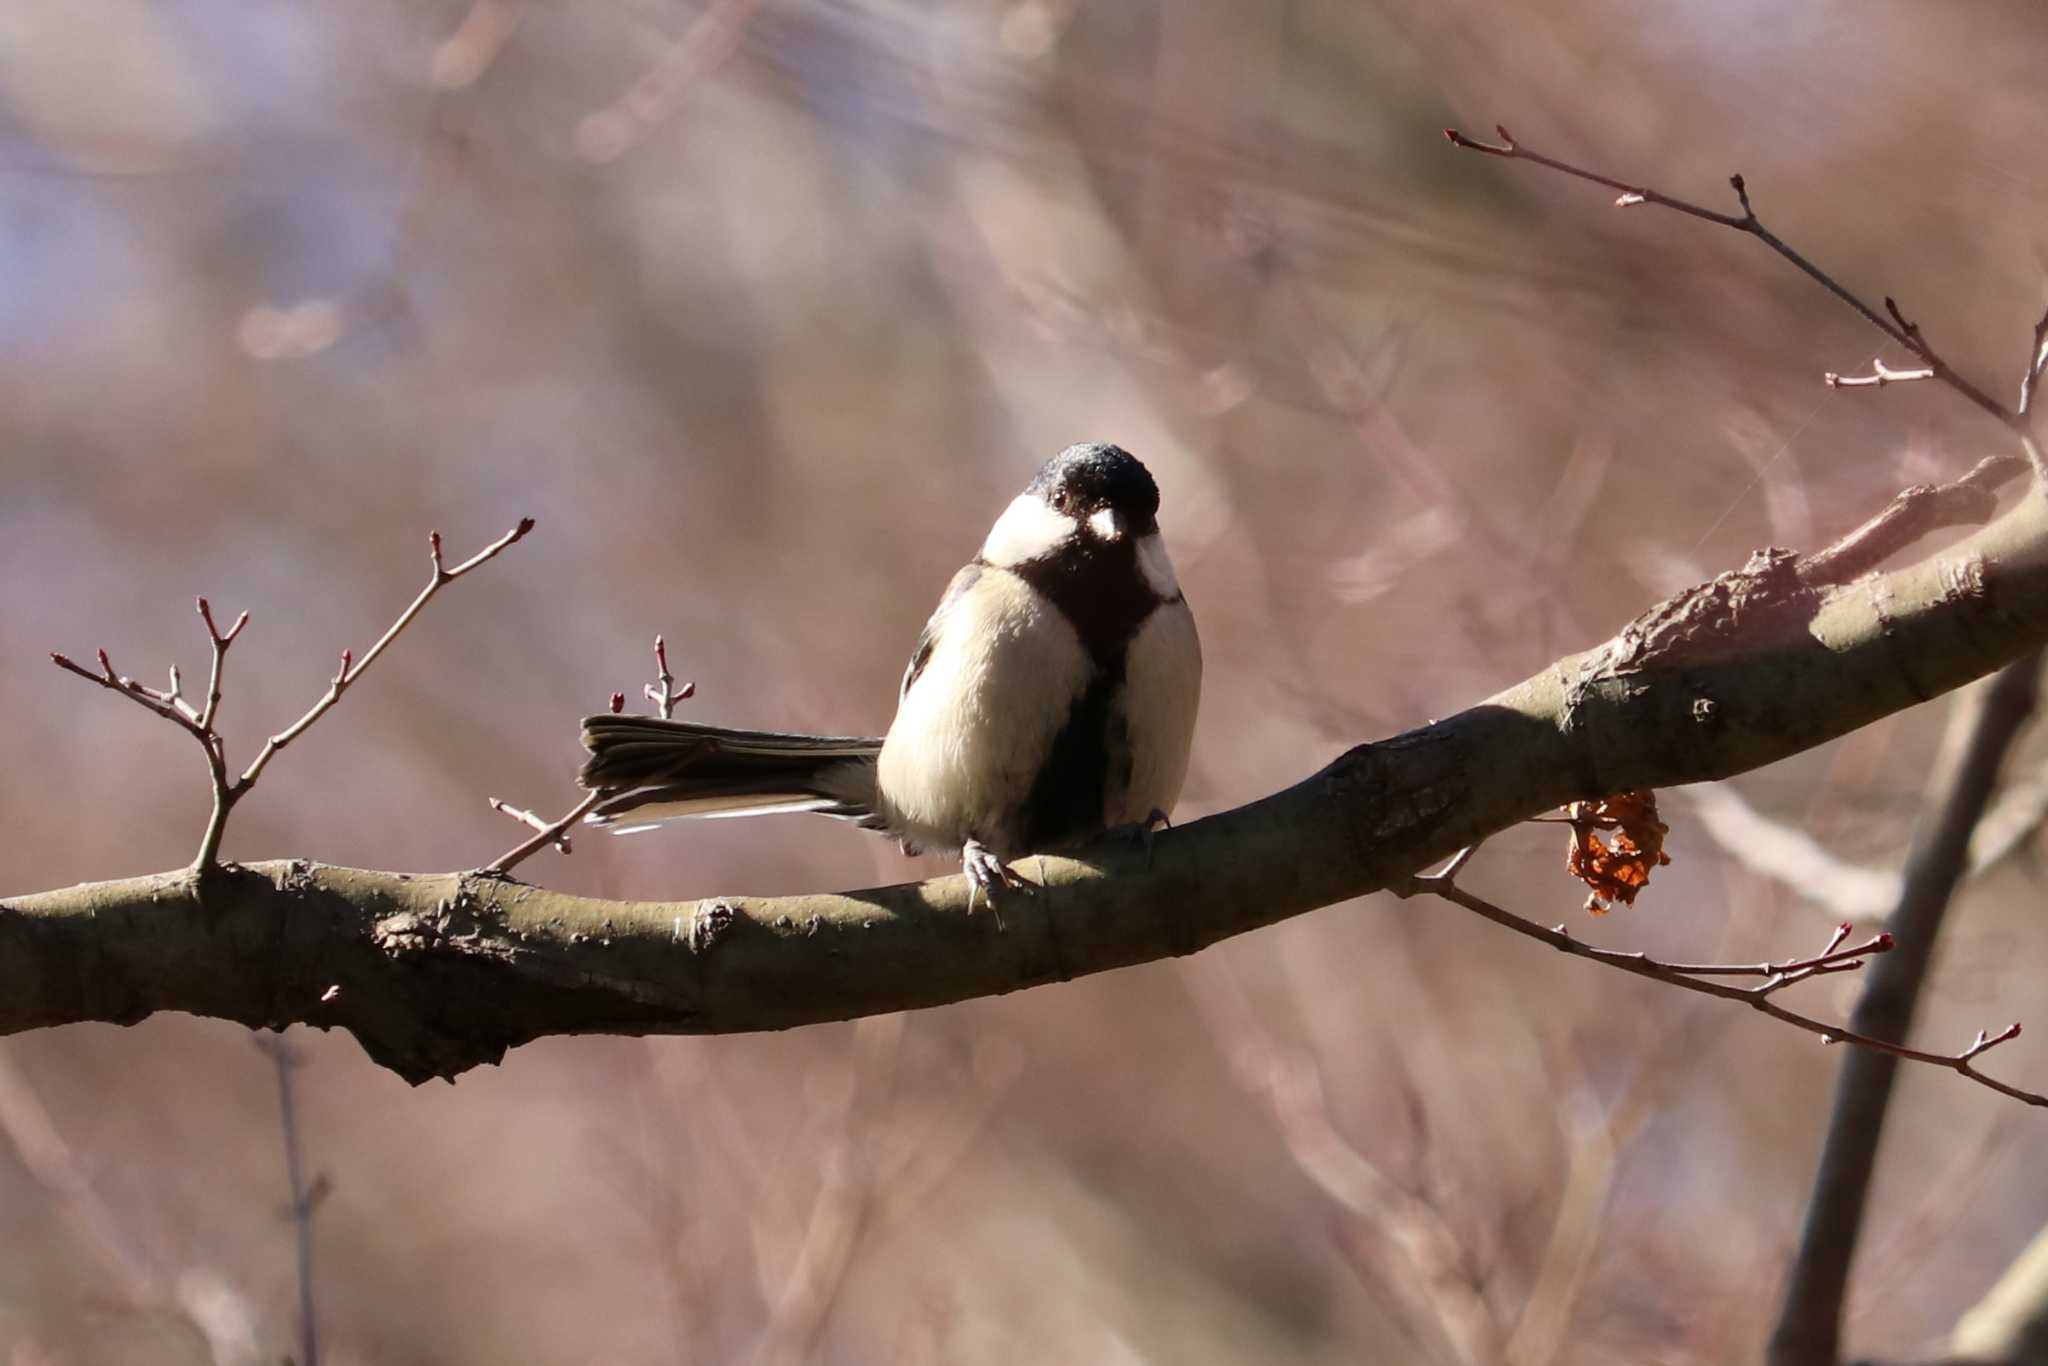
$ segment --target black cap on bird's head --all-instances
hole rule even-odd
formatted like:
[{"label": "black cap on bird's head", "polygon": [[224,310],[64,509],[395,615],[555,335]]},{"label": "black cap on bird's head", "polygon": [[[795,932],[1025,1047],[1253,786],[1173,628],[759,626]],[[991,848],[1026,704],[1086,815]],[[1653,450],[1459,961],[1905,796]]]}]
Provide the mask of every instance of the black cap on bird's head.
[{"label": "black cap on bird's head", "polygon": [[1159,495],[1156,483],[1141,462],[1124,449],[1109,443],[1087,443],[1070,446],[1045,464],[1026,488],[1052,508],[1085,524],[1096,512],[1112,512],[1117,523],[1131,534],[1141,535],[1155,529]]}]

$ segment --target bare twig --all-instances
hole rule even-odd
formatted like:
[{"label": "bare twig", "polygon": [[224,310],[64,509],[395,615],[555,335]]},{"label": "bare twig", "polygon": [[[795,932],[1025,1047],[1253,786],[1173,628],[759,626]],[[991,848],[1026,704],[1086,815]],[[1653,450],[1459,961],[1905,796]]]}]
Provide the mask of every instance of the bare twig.
[{"label": "bare twig", "polygon": [[523,518],[512,530],[452,569],[445,567],[439,531],[429,532],[431,575],[427,585],[358,661],[349,650],[342,651],[341,664],[327,691],[306,713],[284,730],[272,736],[236,783],[241,790],[251,786],[276,753],[301,735],[322,716],[418,615],[430,599],[445,585],[466,574],[524,537],[535,526],[533,518]]},{"label": "bare twig", "polygon": [[244,610],[224,632],[218,627],[207,598],[199,597],[196,606],[208,634],[211,656],[207,696],[202,706],[195,708],[183,698],[178,670],[172,666],[168,690],[156,690],[115,672],[105,649],[97,650],[98,674],[55,652],[49,657],[60,667],[125,696],[186,730],[200,742],[208,765],[213,805],[192,869],[202,872],[215,865],[230,810],[250,789],[276,753],[304,733],[416,617],[436,591],[522,539],[535,526],[533,518],[523,518],[511,531],[452,569],[444,565],[439,531],[429,534],[432,575],[428,584],[360,660],[349,650],[342,651],[339,667],[322,697],[294,723],[272,736],[239,778],[229,779],[223,739],[215,725],[222,697],[222,676],[226,652],[250,618]]},{"label": "bare twig", "polygon": [[[568,841],[563,837],[565,831],[595,806],[607,794],[603,789],[589,793],[569,812],[554,822],[543,825],[533,837],[503,854],[477,871],[487,875],[504,876],[538,850],[555,843],[568,853]],[[529,813],[515,812],[492,799],[494,806],[529,822],[533,819]]]},{"label": "bare twig", "polygon": [[294,1229],[298,1291],[300,1354],[297,1366],[318,1366],[319,1360],[314,1267],[313,1213],[330,1188],[324,1177],[317,1177],[310,1183],[306,1180],[294,1093],[293,1072],[301,1064],[298,1056],[280,1036],[258,1032],[251,1041],[271,1058],[275,1072],[290,1201],[287,1212]]},{"label": "bare twig", "polygon": [[[551,830],[551,823],[546,819],[527,809],[515,807],[495,797],[488,797],[487,801],[491,808],[520,822],[537,831],[545,832]],[[566,832],[556,834],[553,843],[564,854],[573,854],[573,844]]]},{"label": "bare twig", "polygon": [[[1927,795],[1925,827],[1910,857],[1897,906],[1888,920],[1901,952],[1873,970],[1851,1017],[1851,1029],[1882,1044],[1875,1053],[1850,1057],[1842,1069],[1801,1237],[1767,1354],[1771,1366],[1833,1366],[1839,1358],[1843,1305],[1896,1071],[1894,1058],[1915,1056],[1896,1045],[1908,1031],[1948,904],[1966,866],[1970,835],[1985,809],[2004,757],[2034,710],[2042,660],[2038,652],[2007,667],[1990,686],[1965,697],[1955,710]],[[2021,1032],[2018,1023],[1994,1034],[1980,1030],[1968,1047],[1944,1064],[2007,1094],[2019,1094],[1975,1071],[1972,1060]],[[2048,1100],[2019,1093],[2032,1104],[2048,1104]]]},{"label": "bare twig", "polygon": [[1849,376],[1833,372],[1824,372],[1823,381],[1831,388],[1883,387],[1888,384],[1926,380],[1937,378],[1936,371],[1930,367],[1907,370],[1889,368],[1881,358],[1873,358],[1871,374],[1861,376]]},{"label": "bare twig", "polygon": [[[1849,387],[1872,386],[1908,378],[1938,378],[2019,436],[2038,475],[2044,473],[2042,460],[2032,441],[2024,404],[2031,391],[2023,392],[2021,409],[2008,409],[1961,375],[1926,341],[1918,325],[1906,320],[1895,301],[1886,296],[1882,315],[1762,225],[1752,207],[1743,176],[1735,175],[1728,181],[1738,197],[1741,214],[1724,213],[1638,185],[1633,185],[1534,151],[1518,143],[1504,127],[1496,126],[1500,144],[1481,142],[1453,129],[1444,129],[1446,137],[1458,147],[1496,157],[1529,161],[1567,175],[1620,191],[1617,206],[1658,205],[1754,236],[1923,363],[1928,374],[1879,370],[1874,376],[1855,380],[1829,375],[1830,384]],[[2041,341],[2048,334],[2037,328],[2035,349],[2030,356],[2029,382],[2037,378],[2042,360]]]},{"label": "bare twig", "polygon": [[67,656],[57,652],[50,652],[50,658],[57,666],[108,689],[128,697],[152,712],[174,722],[204,741],[206,737],[195,719],[170,702],[165,695],[113,670],[106,651],[102,649],[97,655],[101,670],[97,673],[78,664]]},{"label": "bare twig", "polygon": [[[549,822],[529,811],[509,806],[495,797],[487,799],[493,808],[522,822],[540,833],[534,838],[509,851],[479,871],[486,874],[502,876],[546,844],[552,843],[566,855],[573,851],[566,830],[596,805],[608,792],[600,790],[589,793],[568,813],[554,822]],[[695,682],[687,682],[678,690],[667,658],[665,638],[658,634],[654,639],[654,650],[658,673],[657,682],[643,685],[643,693],[664,720],[672,719],[676,704],[695,695]],[[624,692],[612,692],[609,699],[609,710],[615,715],[623,711],[625,696]]]},{"label": "bare twig", "polygon": [[[1824,951],[1808,958],[1761,964],[1669,964],[1639,953],[1605,949],[1579,942],[1561,925],[1547,928],[1467,892],[1453,881],[1457,861],[1438,874],[1414,876],[1389,888],[1402,896],[1430,893],[1561,951],[1682,988],[1744,1003],[1771,1017],[1820,1036],[1827,1043],[1846,1043],[1899,1058],[1949,1068],[1994,1090],[2033,1105],[2048,1107],[2048,1096],[2007,1085],[1976,1070],[1972,1063],[1981,1053],[2020,1034],[2017,1023],[1995,1035],[1980,1034],[1972,1045],[1959,1053],[1945,1054],[1913,1049],[1883,1037],[1827,1023],[1786,1008],[1772,999],[1776,992],[1814,976],[1860,969],[1870,957],[1892,950],[1892,936],[1883,933],[1850,949],[1837,950],[1849,927],[1840,925]],[[1735,986],[1712,979],[1731,975],[1762,976],[1764,980],[1754,986]]]},{"label": "bare twig", "polygon": [[[686,682],[679,691],[674,688],[675,680],[668,663],[664,638],[658,634],[654,640],[654,649],[657,665],[657,683],[643,685],[643,695],[656,705],[660,718],[671,720],[676,703],[694,696],[695,682]],[[623,708],[623,694],[614,694],[615,703],[612,710],[616,713]]]}]

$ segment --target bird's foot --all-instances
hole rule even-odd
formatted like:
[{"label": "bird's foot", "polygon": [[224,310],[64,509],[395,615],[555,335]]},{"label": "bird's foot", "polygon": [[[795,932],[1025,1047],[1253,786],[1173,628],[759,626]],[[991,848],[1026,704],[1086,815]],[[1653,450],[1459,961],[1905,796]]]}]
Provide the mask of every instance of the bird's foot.
[{"label": "bird's foot", "polygon": [[969,914],[973,914],[977,893],[986,898],[999,930],[1004,928],[997,901],[997,888],[1028,891],[1032,885],[1016,871],[978,841],[968,840],[962,848],[962,868],[970,883]]}]

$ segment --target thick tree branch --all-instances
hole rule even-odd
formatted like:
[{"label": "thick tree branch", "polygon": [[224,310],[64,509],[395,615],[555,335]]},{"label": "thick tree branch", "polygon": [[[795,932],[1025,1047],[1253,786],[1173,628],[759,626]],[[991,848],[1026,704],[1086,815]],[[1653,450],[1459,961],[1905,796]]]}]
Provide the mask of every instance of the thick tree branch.
[{"label": "thick tree branch", "polygon": [[968,914],[961,877],[838,895],[613,903],[553,893],[484,874],[406,875],[277,862],[213,873],[202,904],[190,870],[14,898],[0,904],[0,1033],[81,1020],[134,1022],[157,1010],[180,1010],[272,1027],[298,1022],[351,1029],[374,1058],[414,1080],[453,1075],[542,1034],[716,1032],[773,1029],[956,1001],[1195,951],[1218,940],[1390,885],[1505,826],[1577,798],[1725,777],[1803,750],[1986,674],[2048,641],[2048,499],[2030,497],[1975,535],[1920,563],[1832,588],[1809,587],[1790,552],[1774,552],[1653,607],[1596,650],[1561,660],[1477,706],[1412,732],[1351,750],[1311,778],[1255,803],[1158,834],[1151,845],[1112,840],[1077,857],[1027,858],[1023,867],[1048,889],[1005,904],[1007,930]]}]

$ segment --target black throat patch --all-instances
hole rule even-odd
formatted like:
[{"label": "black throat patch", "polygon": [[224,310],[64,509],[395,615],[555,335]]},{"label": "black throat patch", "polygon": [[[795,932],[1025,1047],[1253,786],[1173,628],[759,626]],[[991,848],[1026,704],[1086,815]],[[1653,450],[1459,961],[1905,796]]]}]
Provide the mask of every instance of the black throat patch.
[{"label": "black throat patch", "polygon": [[1126,647],[1146,618],[1162,601],[1138,567],[1134,540],[1128,537],[1109,542],[1077,539],[1044,556],[1013,566],[1012,571],[1056,606],[1071,623],[1100,670],[1122,677]]}]

